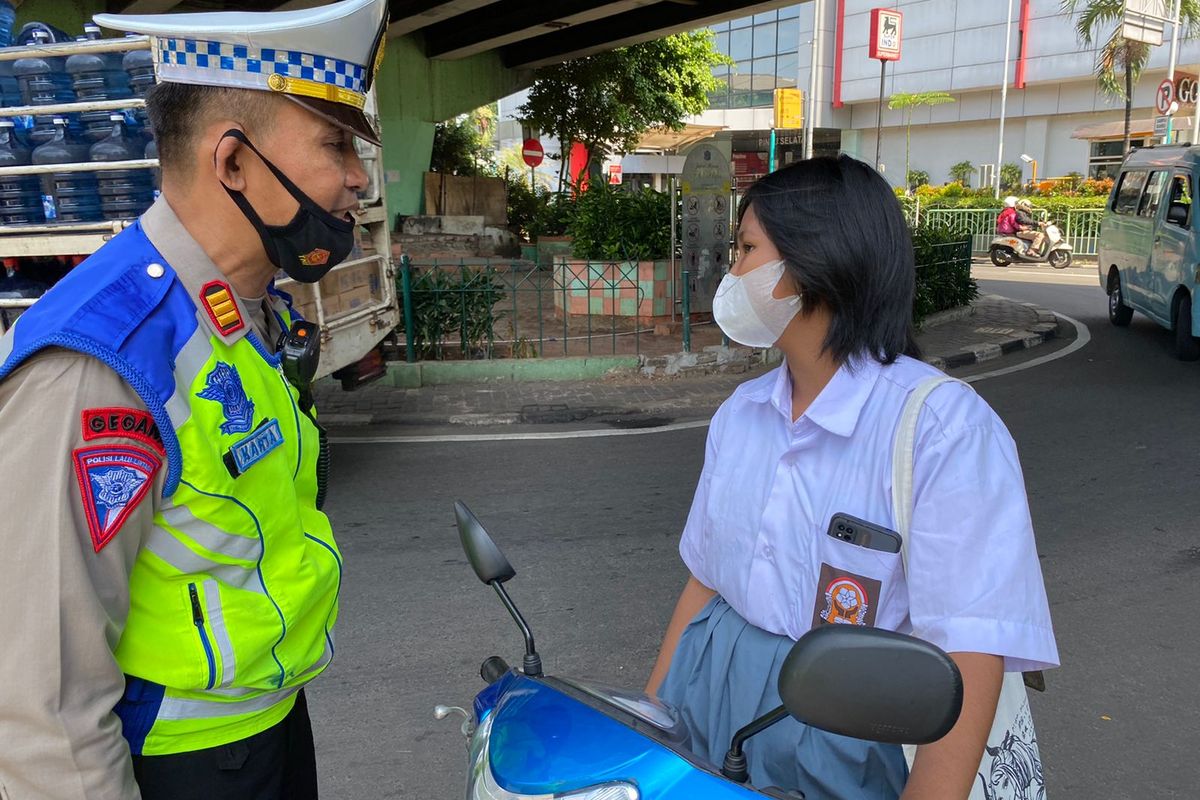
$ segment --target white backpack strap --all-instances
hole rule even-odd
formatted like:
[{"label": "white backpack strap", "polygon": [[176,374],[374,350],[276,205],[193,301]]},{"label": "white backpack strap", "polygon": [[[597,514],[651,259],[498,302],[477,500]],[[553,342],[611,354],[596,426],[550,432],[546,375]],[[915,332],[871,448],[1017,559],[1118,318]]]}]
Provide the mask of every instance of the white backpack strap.
[{"label": "white backpack strap", "polygon": [[901,538],[901,555],[906,578],[908,573],[908,544],[914,503],[913,488],[913,475],[916,439],[920,415],[928,397],[938,387],[947,382],[961,382],[949,376],[939,375],[923,380],[910,394],[903,408],[894,438],[892,460],[892,489],[893,517]]}]

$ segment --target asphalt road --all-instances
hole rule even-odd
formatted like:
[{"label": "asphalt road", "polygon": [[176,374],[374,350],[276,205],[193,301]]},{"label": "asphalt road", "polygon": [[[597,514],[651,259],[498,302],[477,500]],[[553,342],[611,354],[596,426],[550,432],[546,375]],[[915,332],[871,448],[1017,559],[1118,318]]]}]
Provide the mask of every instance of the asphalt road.
[{"label": "asphalt road", "polygon": [[[519,662],[521,639],[491,590],[476,582],[458,547],[450,502],[464,498],[491,530],[519,572],[509,589],[533,626],[548,671],[637,687],[644,681],[684,574],[675,547],[701,464],[703,429],[620,438],[476,443],[348,445],[335,448],[336,480],[329,508],[347,561],[335,665],[310,690],[324,798],[462,798],[465,769],[465,745],[454,721],[434,721],[431,708],[441,701],[467,706],[482,684],[476,674],[482,658],[495,653]],[[1064,667],[1048,675],[1049,691],[1033,698],[1050,798],[1194,798],[1200,795],[1200,719],[1200,537],[1197,533],[1196,397],[1200,392],[1200,365],[1174,361],[1169,334],[1138,315],[1128,330],[1108,326],[1104,296],[1090,270],[981,270],[982,289],[1056,309],[1089,326],[1090,344],[1059,361],[974,384],[1010,426],[1020,448]]]}]

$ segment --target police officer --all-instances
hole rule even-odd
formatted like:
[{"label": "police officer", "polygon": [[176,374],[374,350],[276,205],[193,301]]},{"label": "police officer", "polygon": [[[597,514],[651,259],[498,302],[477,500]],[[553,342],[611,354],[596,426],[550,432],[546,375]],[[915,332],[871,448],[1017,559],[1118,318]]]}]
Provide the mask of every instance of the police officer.
[{"label": "police officer", "polygon": [[357,195],[367,182],[352,137],[379,142],[363,107],[384,47],[386,0],[349,0],[306,11],[96,17],[101,26],[150,35],[159,81],[147,102],[162,165],[162,196],[142,218],[69,274],[22,317],[0,343],[0,467],[5,497],[0,539],[0,796],[23,800],[105,798],[316,798],[316,762],[303,688],[332,661],[342,564],[329,522],[318,506],[319,431],[285,374],[276,346],[295,319],[288,298],[272,287],[277,270],[305,283],[317,280],[351,252]]}]

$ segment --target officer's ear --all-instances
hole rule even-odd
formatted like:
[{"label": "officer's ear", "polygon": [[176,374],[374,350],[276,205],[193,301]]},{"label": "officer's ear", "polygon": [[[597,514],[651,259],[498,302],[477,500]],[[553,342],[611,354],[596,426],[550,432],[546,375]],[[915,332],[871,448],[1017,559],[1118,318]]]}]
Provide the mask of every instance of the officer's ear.
[{"label": "officer's ear", "polygon": [[238,192],[244,191],[246,187],[244,161],[251,153],[244,143],[238,139],[226,133],[230,128],[227,124],[221,128],[223,134],[217,143],[213,157],[213,168],[217,179],[229,189]]}]

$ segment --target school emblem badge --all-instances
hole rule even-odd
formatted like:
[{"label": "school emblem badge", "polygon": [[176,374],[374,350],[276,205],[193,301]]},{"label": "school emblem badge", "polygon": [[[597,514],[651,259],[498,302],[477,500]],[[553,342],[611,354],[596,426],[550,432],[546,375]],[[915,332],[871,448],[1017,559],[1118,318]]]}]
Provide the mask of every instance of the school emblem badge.
[{"label": "school emblem badge", "polygon": [[229,435],[248,432],[253,428],[254,402],[248,398],[235,366],[219,361],[206,377],[206,388],[197,394],[200,398],[220,403],[225,420],[220,429],[223,434]]},{"label": "school emblem badge", "polygon": [[161,464],[160,460],[135,447],[112,445],[77,449],[73,453],[73,460],[90,534],[97,554],[114,537],[129,516],[146,495]]},{"label": "school emblem badge", "polygon": [[870,627],[874,626],[881,583],[882,582],[837,569],[823,562],[818,583],[818,595],[814,604],[813,628],[821,624],[849,624]]}]

